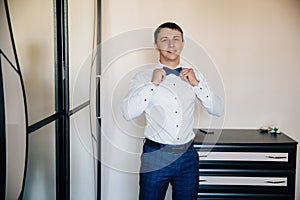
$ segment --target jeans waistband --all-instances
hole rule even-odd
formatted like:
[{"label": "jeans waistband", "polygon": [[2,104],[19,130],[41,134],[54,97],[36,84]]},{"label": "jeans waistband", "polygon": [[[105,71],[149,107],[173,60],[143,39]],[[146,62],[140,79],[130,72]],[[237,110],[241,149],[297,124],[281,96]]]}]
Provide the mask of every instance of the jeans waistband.
[{"label": "jeans waistband", "polygon": [[178,153],[183,152],[192,147],[194,143],[191,141],[187,143],[178,145],[162,144],[151,140],[147,138],[146,139],[144,144],[149,146],[158,150],[161,149],[163,151],[167,152],[171,152]]}]

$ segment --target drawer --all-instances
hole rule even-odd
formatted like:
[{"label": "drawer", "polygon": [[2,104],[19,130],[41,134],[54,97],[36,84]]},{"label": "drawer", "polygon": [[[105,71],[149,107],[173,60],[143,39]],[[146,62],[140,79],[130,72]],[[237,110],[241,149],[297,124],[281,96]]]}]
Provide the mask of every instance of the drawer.
[{"label": "drawer", "polygon": [[295,199],[294,195],[286,194],[288,195],[280,194],[275,194],[277,195],[269,194],[248,194],[230,193],[215,193],[211,194],[207,193],[198,193],[198,197],[197,200],[295,200]]},{"label": "drawer", "polygon": [[241,193],[264,194],[294,194],[295,190],[294,186],[295,182],[295,172],[290,170],[246,170],[242,169],[240,170],[234,169],[230,170],[206,169],[199,169],[199,191],[203,192],[214,193],[230,193],[234,191],[236,193]]},{"label": "drawer", "polygon": [[273,169],[295,169],[296,165],[296,157],[295,149],[289,148],[281,148],[273,146],[256,147],[242,146],[231,147],[225,146],[215,146],[209,147],[205,145],[194,145],[198,152],[199,158],[199,164],[204,168],[238,168],[245,168],[262,169],[266,168]]},{"label": "drawer", "polygon": [[237,176],[199,176],[199,184],[202,185],[220,185],[227,186],[231,185],[248,186],[266,186],[279,187],[279,186],[283,187],[287,187],[287,182],[288,178],[286,177],[257,177]]},{"label": "drawer", "polygon": [[199,151],[198,154],[199,154],[199,158],[200,160],[213,161],[257,161],[276,162],[288,162],[288,153],[267,152],[207,152]]}]

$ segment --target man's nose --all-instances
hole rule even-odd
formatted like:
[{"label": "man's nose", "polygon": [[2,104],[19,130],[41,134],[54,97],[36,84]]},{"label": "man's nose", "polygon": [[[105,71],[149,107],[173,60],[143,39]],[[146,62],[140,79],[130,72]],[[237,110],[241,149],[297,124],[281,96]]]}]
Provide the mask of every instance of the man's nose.
[{"label": "man's nose", "polygon": [[173,40],[169,40],[169,47],[173,47],[174,45],[174,44]]}]

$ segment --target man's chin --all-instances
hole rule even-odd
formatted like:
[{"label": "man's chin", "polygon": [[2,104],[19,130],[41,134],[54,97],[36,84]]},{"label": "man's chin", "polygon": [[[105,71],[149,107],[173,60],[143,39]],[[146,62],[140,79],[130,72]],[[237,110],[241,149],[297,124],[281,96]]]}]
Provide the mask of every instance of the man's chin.
[{"label": "man's chin", "polygon": [[166,57],[170,60],[177,60],[179,56],[178,54],[170,54]]}]

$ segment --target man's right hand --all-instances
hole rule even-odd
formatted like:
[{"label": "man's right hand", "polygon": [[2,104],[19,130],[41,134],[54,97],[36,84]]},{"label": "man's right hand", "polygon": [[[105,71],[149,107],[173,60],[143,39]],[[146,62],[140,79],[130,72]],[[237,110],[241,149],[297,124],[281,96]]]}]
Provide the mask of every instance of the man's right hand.
[{"label": "man's right hand", "polygon": [[155,85],[157,86],[162,82],[164,81],[166,77],[166,73],[164,69],[160,68],[159,69],[155,69],[153,72],[152,78],[151,82]]}]

